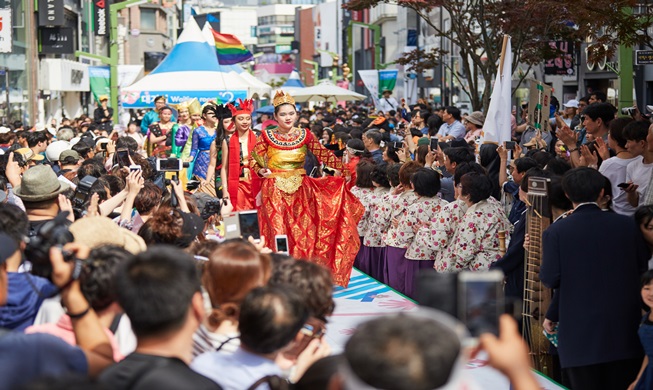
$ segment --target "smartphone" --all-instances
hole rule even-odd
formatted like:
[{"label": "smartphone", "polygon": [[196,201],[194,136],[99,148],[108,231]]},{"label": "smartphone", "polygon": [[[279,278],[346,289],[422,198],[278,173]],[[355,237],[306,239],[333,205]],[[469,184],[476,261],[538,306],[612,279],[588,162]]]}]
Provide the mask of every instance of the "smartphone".
[{"label": "smartphone", "polygon": [[129,168],[130,172],[137,171],[143,170],[141,169],[143,168],[139,165],[133,164],[134,165],[130,165]]},{"label": "smartphone", "polygon": [[630,187],[630,183],[621,183],[616,186],[623,189]]},{"label": "smartphone", "polygon": [[128,167],[132,164],[129,157],[129,153],[128,149],[118,149],[116,152],[116,158],[115,163],[120,167]]},{"label": "smartphone", "polygon": [[256,240],[260,240],[260,234],[258,218],[258,212],[255,210],[250,210],[246,211],[242,211],[238,212],[238,217],[240,232],[240,236],[246,239],[250,236]]},{"label": "smartphone", "polygon": [[503,292],[503,286],[504,274],[499,269],[486,272],[479,272],[463,271],[458,276],[458,317],[467,327],[472,337],[477,337],[484,333],[492,333],[498,336],[499,332],[499,317],[505,310],[505,300]]},{"label": "smartphone", "polygon": [[507,150],[514,150],[515,148],[515,142],[513,141],[505,141],[504,143],[506,151]]},{"label": "smartphone", "polygon": [[391,142],[392,146],[395,151],[401,149],[403,147],[403,143],[401,142]]},{"label": "smartphone", "polygon": [[276,235],[275,237],[276,251],[278,253],[282,253],[288,255],[289,255],[289,248],[287,235]]},{"label": "smartphone", "polygon": [[103,142],[98,145],[100,145],[100,149],[104,151],[108,150],[107,149],[108,142]]},{"label": "smartphone", "polygon": [[318,167],[316,166],[314,166],[311,171],[309,175],[309,177],[311,177],[315,178],[317,173]]},{"label": "smartphone", "polygon": [[433,151],[434,151],[438,150],[439,142],[439,140],[435,137],[431,137],[430,142],[430,150]]},{"label": "smartphone", "polygon": [[173,158],[161,159],[159,157],[156,161],[156,170],[160,172],[180,172],[183,168],[183,161],[177,158]]}]

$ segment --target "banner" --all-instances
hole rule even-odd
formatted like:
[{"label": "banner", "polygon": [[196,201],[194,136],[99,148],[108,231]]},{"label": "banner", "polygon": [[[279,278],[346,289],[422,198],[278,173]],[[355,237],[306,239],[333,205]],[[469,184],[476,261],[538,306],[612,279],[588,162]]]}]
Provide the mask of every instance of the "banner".
[{"label": "banner", "polygon": [[222,102],[232,102],[240,98],[244,100],[247,98],[247,90],[237,91],[227,91],[223,90],[221,91],[131,91],[124,91],[121,93],[122,105],[124,109],[137,108],[147,108],[154,107],[154,98],[159,95],[166,96],[168,104],[175,105],[190,99],[195,98],[199,100],[200,104],[204,104],[210,100],[218,98]]},{"label": "banner", "polygon": [[39,26],[64,26],[65,22],[64,13],[64,0],[38,0],[38,14]]},{"label": "banner", "polygon": [[552,87],[535,80],[531,80],[529,91],[528,122],[528,124],[538,130],[545,131],[549,131],[550,105],[552,91]]},{"label": "banner", "polygon": [[503,37],[508,40],[505,44],[505,51],[502,50],[503,55],[499,63],[503,63],[503,71],[498,71],[492,92],[490,103],[483,128],[483,142],[494,143],[501,145],[506,141],[511,141],[511,98],[512,76],[512,55],[510,37]]},{"label": "banner", "polygon": [[358,72],[361,80],[369,92],[374,101],[375,107],[379,107],[379,75],[377,70],[359,70]]},{"label": "banner", "polygon": [[110,0],[95,0],[94,5],[94,20],[95,36],[109,36],[109,12]]},{"label": "banner", "polygon": [[108,66],[89,66],[89,76],[90,88],[93,95],[95,101],[99,101],[99,96],[104,95],[110,96],[110,70]]},{"label": "banner", "polygon": [[379,99],[382,94],[385,90],[393,91],[395,87],[397,78],[398,72],[397,70],[379,70],[378,72],[379,86],[378,84]]},{"label": "banner", "polygon": [[72,54],[74,51],[73,41],[74,43],[73,29],[68,27],[41,27],[39,28],[41,40],[40,41],[41,46],[40,53],[47,54]]},{"label": "banner", "polygon": [[559,54],[553,59],[546,60],[544,64],[544,75],[560,75],[573,76],[575,72],[574,59],[574,46],[572,43],[565,41],[553,41],[548,44],[554,52]]},{"label": "banner", "polygon": [[5,9],[0,9],[0,53],[12,53],[12,15],[10,7]]}]

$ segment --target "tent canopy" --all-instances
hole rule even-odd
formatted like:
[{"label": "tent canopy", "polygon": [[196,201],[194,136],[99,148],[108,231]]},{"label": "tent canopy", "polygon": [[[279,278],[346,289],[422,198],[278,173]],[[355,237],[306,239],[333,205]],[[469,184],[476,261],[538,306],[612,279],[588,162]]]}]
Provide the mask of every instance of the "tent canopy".
[{"label": "tent canopy", "polygon": [[316,102],[327,101],[347,101],[364,100],[367,96],[334,85],[330,82],[326,82],[312,87],[291,90],[288,92],[292,95],[296,102],[305,102],[312,101]]},{"label": "tent canopy", "polygon": [[208,44],[196,22],[192,18],[186,25],[176,44],[166,58],[148,75],[130,86],[122,88],[121,93],[123,108],[138,108],[153,107],[155,97],[159,95],[166,96],[169,104],[177,104],[192,98],[197,98],[202,104],[211,99],[218,99],[223,102],[233,101],[239,98],[244,99],[252,95],[252,85],[242,78],[234,71],[221,68],[218,62],[215,49]]}]

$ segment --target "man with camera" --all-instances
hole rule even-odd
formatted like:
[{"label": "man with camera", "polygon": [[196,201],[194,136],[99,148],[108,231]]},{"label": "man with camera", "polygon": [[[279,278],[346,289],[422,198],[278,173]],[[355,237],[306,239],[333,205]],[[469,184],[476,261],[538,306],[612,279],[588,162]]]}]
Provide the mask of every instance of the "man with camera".
[{"label": "man with camera", "polygon": [[[60,290],[63,305],[72,321],[73,330],[79,347],[75,347],[54,336],[46,334],[25,334],[18,332],[8,332],[0,328],[0,388],[13,389],[44,376],[55,377],[73,373],[95,377],[105,368],[113,362],[112,347],[96,314],[82,293],[78,279],[81,263],[88,255],[89,249],[79,244],[70,243],[63,247],[63,251],[70,252],[74,257],[74,261],[66,262],[61,248],[52,247],[49,251],[52,269],[51,280]],[[7,298],[7,261],[20,255],[20,249],[15,240],[4,234],[0,234],[0,305],[4,305]]]},{"label": "man with camera", "polygon": [[29,222],[29,232],[28,236],[35,236],[37,231],[46,223],[56,217],[61,211],[69,211],[68,218],[70,224],[74,221],[72,206],[71,202],[62,193],[71,188],[66,184],[58,180],[57,176],[49,166],[41,165],[30,168],[24,173],[19,186],[15,187],[14,192],[22,201],[25,207]]}]

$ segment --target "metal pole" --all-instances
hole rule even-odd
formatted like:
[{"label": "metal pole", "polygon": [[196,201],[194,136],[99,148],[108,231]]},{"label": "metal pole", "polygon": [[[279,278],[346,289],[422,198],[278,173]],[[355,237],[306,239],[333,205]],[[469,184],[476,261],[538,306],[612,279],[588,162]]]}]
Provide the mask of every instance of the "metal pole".
[{"label": "metal pole", "polygon": [[9,89],[10,85],[9,80],[9,67],[5,67],[5,86],[6,92],[5,90],[6,96],[6,124],[9,124],[10,118],[10,93]]},{"label": "metal pole", "polygon": [[[619,70],[618,74],[619,78],[619,100],[618,98],[619,113],[623,108],[632,107],[634,106],[633,97],[633,51],[632,46],[626,46],[622,44],[618,47],[619,61]],[[632,15],[632,8],[628,7],[624,7],[623,12],[628,15]]]}]

